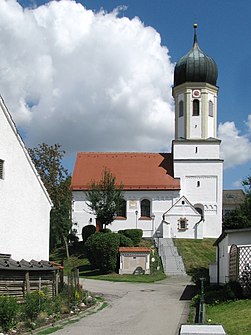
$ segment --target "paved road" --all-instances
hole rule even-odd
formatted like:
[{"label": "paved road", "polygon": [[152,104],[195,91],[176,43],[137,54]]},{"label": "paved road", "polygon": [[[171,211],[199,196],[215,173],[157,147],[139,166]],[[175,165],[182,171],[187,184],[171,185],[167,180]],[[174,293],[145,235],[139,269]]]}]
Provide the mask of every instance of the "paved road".
[{"label": "paved road", "polygon": [[185,288],[189,281],[189,277],[173,277],[157,283],[149,284],[123,283],[92,280],[84,279],[84,288],[92,292],[103,294],[109,306],[96,313],[83,318],[78,322],[74,324],[65,326],[64,329],[57,331],[55,335],[63,335],[67,334],[78,335],[160,335],[173,335],[177,334],[178,325],[186,320],[188,302],[180,299]]}]

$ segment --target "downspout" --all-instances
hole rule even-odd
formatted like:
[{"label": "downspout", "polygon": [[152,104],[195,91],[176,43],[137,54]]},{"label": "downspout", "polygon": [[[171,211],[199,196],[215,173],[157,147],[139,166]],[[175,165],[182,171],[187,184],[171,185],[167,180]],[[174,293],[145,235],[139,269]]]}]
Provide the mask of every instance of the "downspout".
[{"label": "downspout", "polygon": [[219,285],[219,244],[217,244],[217,285]]},{"label": "downspout", "polygon": [[197,238],[197,228],[200,222],[203,221],[204,222],[205,221],[204,216],[202,213],[200,220],[199,221],[195,223],[196,229],[196,240]]}]

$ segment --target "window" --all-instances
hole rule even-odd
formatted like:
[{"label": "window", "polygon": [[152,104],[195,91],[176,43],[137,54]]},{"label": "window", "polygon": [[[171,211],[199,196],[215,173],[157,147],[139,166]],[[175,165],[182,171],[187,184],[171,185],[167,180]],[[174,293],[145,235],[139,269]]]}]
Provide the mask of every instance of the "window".
[{"label": "window", "polygon": [[185,102],[181,101],[179,103],[179,117],[185,116],[184,115],[184,103]]},{"label": "window", "polygon": [[127,205],[126,200],[122,200],[124,201],[122,202],[120,207],[117,211],[117,218],[119,217],[126,218],[127,212]]},{"label": "window", "polygon": [[2,160],[0,160],[0,179],[4,179],[4,161]]},{"label": "window", "polygon": [[195,149],[195,153],[198,153],[198,147],[196,145]]},{"label": "window", "polygon": [[140,206],[141,208],[141,217],[149,217],[150,219],[150,200],[146,199],[142,199],[144,200],[141,200]]},{"label": "window", "polygon": [[197,187],[200,187],[200,181],[197,181]]},{"label": "window", "polygon": [[199,100],[195,99],[193,101],[193,116],[199,116],[199,109],[200,105]]},{"label": "window", "polygon": [[188,227],[187,221],[189,221],[185,218],[180,218],[178,221],[178,230],[186,230],[188,229],[187,225]]},{"label": "window", "polygon": [[213,103],[210,99],[209,104],[209,116],[212,117],[213,117]]}]

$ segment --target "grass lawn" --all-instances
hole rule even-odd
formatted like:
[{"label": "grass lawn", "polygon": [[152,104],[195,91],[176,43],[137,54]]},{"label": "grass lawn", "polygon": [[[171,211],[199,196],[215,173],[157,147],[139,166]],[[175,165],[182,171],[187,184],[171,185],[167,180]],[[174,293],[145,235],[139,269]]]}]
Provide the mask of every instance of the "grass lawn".
[{"label": "grass lawn", "polygon": [[216,239],[203,239],[199,240],[185,239],[173,239],[175,245],[178,249],[180,255],[182,256],[185,267],[188,274],[192,273],[194,269],[204,268],[208,268],[210,263],[215,261],[216,253],[216,249],[213,245]]},{"label": "grass lawn", "polygon": [[251,335],[251,299],[247,300],[241,300],[228,302],[206,307],[206,316],[207,322],[210,318],[212,324],[222,324],[225,330],[228,335]]},{"label": "grass lawn", "polygon": [[152,274],[148,275],[120,275],[116,273],[105,274],[101,274],[98,269],[93,269],[90,264],[85,263],[87,264],[84,265],[79,267],[80,275],[80,277],[92,279],[105,280],[109,281],[122,282],[135,282],[146,283],[150,283],[161,280],[166,278],[166,275],[161,271],[154,271]]}]

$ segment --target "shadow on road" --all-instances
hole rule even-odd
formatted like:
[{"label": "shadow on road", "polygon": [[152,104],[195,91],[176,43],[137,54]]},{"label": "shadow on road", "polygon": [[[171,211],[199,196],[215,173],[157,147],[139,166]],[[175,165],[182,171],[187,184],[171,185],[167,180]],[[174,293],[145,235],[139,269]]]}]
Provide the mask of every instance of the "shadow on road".
[{"label": "shadow on road", "polygon": [[195,285],[187,285],[184,290],[179,300],[182,301],[187,300],[191,300],[197,293],[197,289]]}]

